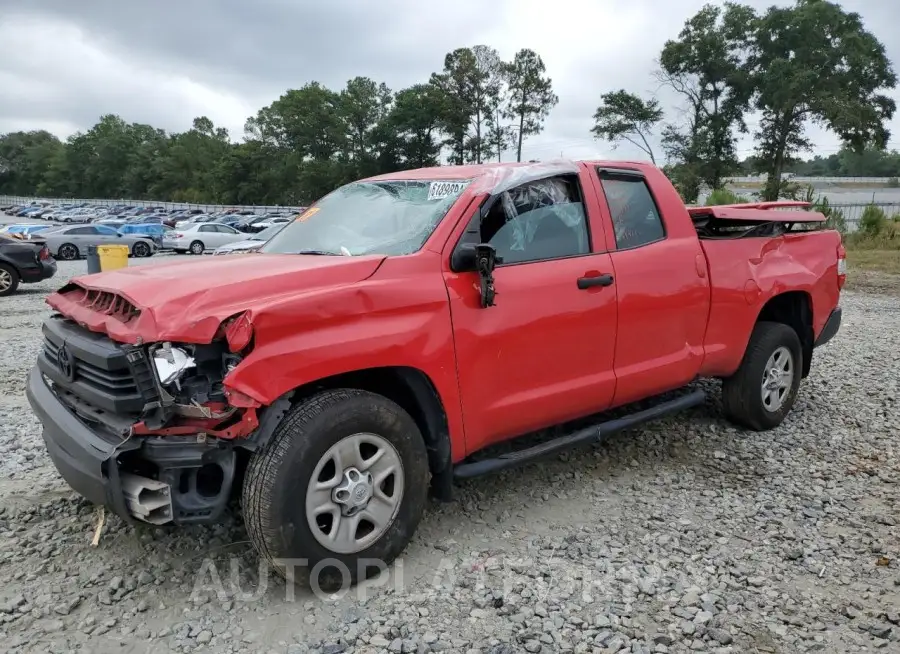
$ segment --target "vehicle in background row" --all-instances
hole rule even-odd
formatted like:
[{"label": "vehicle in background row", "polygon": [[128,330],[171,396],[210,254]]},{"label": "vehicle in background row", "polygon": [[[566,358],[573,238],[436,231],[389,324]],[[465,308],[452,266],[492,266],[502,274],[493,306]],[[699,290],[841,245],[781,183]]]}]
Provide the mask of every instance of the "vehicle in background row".
[{"label": "vehicle in background row", "polygon": [[213,255],[237,254],[243,254],[257,251],[262,245],[285,227],[285,223],[273,225],[258,233],[251,235],[244,240],[237,241],[230,244],[218,247],[213,253]]},{"label": "vehicle in background row", "polygon": [[[407,546],[424,512],[428,487],[440,499],[451,499],[455,481],[504,469],[706,402],[706,392],[689,385],[700,377],[722,379],[722,412],[735,424],[751,430],[770,430],[785,421],[812,366],[814,350],[834,337],[841,323],[840,295],[847,275],[841,238],[807,203],[779,202],[687,209],[663,171],[644,162],[559,162],[440,167],[395,172],[342,186],[323,198],[267,241],[253,257],[218,257],[170,266],[142,266],[74,279],[46,300],[56,313],[44,322],[45,344],[27,384],[28,398],[43,427],[48,453],[62,475],[80,494],[128,519],[158,524],[218,523],[239,489],[247,532],[257,551],[286,576],[328,589],[379,572]],[[540,444],[518,441],[492,455],[485,448],[537,431],[546,437]]]},{"label": "vehicle in background row", "polygon": [[53,227],[52,225],[30,224],[11,224],[0,228],[0,234],[21,234],[27,238],[34,234]]},{"label": "vehicle in background row", "polygon": [[215,219],[215,216],[210,214],[199,214],[176,222],[174,226],[175,230],[187,228],[190,225],[211,222]]},{"label": "vehicle in background row", "polygon": [[150,257],[160,249],[151,238],[138,235],[125,235],[121,234],[111,227],[97,224],[92,225],[61,227],[54,228],[41,233],[40,237],[46,244],[53,256],[62,260],[73,260],[86,256],[88,247],[100,245],[128,245],[132,257]]},{"label": "vehicle in background row", "polygon": [[146,223],[141,223],[137,224],[124,224],[116,230],[123,235],[140,235],[152,239],[159,249],[163,249],[166,236],[174,233],[174,229],[166,225],[157,223],[152,224]]},{"label": "vehicle in background row", "polygon": [[57,270],[57,265],[45,244],[27,240],[15,238],[0,234],[0,297],[10,295],[16,291],[20,283],[35,283],[53,277]]},{"label": "vehicle in background row", "polygon": [[245,230],[249,233],[255,233],[263,231],[274,225],[282,225],[289,222],[294,218],[287,216],[280,216],[268,217],[264,218],[264,219],[254,223]]},{"label": "vehicle in background row", "polygon": [[182,228],[177,228],[171,233],[164,237],[164,248],[173,250],[177,253],[189,252],[198,255],[209,249],[214,249],[221,246],[246,239],[246,235],[227,225],[209,222],[190,224]]}]

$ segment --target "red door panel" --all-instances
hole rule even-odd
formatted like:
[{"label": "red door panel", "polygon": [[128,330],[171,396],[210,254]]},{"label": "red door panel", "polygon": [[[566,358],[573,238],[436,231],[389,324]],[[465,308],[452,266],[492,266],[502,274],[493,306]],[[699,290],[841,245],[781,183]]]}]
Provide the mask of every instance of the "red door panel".
[{"label": "red door panel", "polygon": [[616,285],[579,289],[577,279],[613,272],[609,254],[604,253],[498,267],[495,271],[496,306],[481,308],[477,274],[445,272],[455,336],[457,363],[468,452],[472,452],[503,439],[609,408],[617,386],[613,366],[616,343]]}]

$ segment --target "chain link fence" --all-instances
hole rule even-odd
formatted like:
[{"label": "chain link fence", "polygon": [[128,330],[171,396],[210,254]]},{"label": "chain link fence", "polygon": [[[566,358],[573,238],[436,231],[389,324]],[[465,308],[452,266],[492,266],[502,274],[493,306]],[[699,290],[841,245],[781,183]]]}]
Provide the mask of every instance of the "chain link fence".
[{"label": "chain link fence", "polygon": [[20,196],[0,196],[0,206],[15,205],[26,205],[36,202],[54,205],[73,205],[86,204],[94,206],[122,206],[151,207],[172,210],[182,209],[186,210],[197,209],[207,212],[211,212],[231,210],[251,210],[260,214],[272,211],[296,210],[300,208],[295,206],[268,205],[264,206],[256,205],[221,205],[171,202],[161,202],[146,200],[112,199],[77,199],[43,198]]}]

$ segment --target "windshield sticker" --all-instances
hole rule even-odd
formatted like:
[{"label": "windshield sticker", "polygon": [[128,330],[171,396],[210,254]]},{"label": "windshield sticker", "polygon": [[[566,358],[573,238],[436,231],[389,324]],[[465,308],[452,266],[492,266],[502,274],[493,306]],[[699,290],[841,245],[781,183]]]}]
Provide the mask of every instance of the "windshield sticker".
[{"label": "windshield sticker", "polygon": [[320,209],[319,207],[311,207],[303,213],[296,218],[297,221],[303,222],[307,220],[312,216],[317,213]]},{"label": "windshield sticker", "polygon": [[440,200],[459,193],[467,186],[468,182],[432,182],[429,187],[427,200]]}]

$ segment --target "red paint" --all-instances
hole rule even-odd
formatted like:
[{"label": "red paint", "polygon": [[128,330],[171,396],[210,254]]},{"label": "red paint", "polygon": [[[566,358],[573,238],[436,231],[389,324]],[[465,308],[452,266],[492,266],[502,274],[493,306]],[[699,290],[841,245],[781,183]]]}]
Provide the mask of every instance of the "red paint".
[{"label": "red paint", "polygon": [[[496,306],[480,308],[476,274],[450,271],[450,254],[483,200],[493,189],[554,168],[552,164],[495,164],[396,172],[381,178],[474,179],[419,252],[406,256],[324,257],[260,254],[253,257],[211,257],[157,266],[132,267],[77,279],[47,300],[51,306],[90,328],[127,343],[166,341],[202,343],[224,335],[226,321],[242,315],[246,319],[229,331],[236,347],[253,333],[246,357],[224,380],[230,403],[243,411],[241,422],[229,427],[185,421],[158,433],[193,433],[191,429],[227,438],[245,435],[256,428],[255,405],[267,405],[289,390],[336,374],[387,366],[406,366],[422,371],[432,382],[446,411],[454,462],[491,443],[682,386],[698,376],[726,376],[736,371],[761,308],[776,294],[799,290],[810,297],[816,336],[839,299],[838,256],[843,253],[837,231],[818,231],[778,237],[699,241],[690,213],[736,220],[819,220],[815,213],[772,210],[806,206],[802,203],[760,203],[721,208],[686,208],[668,179],[655,167],[635,162],[568,163],[579,176],[592,241],[591,253],[562,259],[500,266],[495,270]],[[666,239],[629,250],[618,250],[604,188],[597,175],[597,167],[626,168],[643,173],[664,222]],[[576,279],[609,274],[615,278],[612,286],[577,289]]]}]

